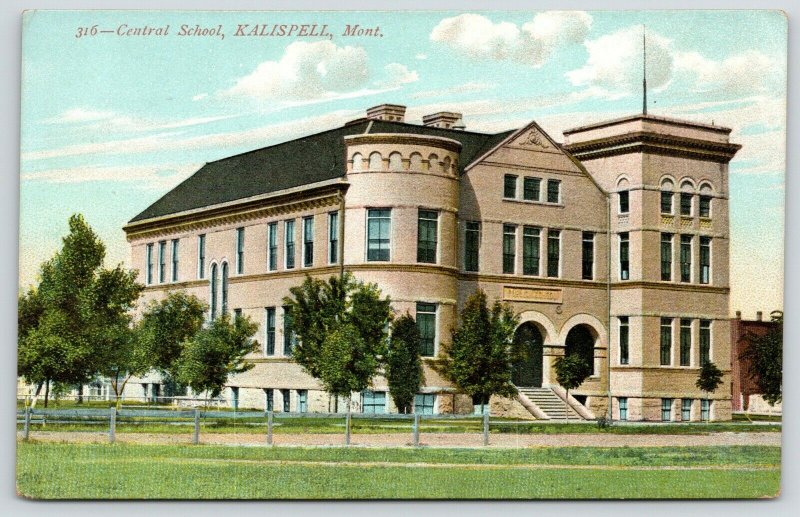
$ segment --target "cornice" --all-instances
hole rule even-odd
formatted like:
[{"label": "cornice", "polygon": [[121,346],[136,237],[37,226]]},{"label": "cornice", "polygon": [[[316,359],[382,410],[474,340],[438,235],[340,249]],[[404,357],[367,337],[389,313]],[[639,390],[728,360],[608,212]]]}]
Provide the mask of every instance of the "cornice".
[{"label": "cornice", "polygon": [[725,142],[715,142],[692,138],[661,134],[648,131],[640,131],[618,135],[588,141],[565,144],[564,148],[580,160],[588,160],[617,155],[636,153],[648,153],[689,158],[720,163],[728,163],[742,146],[738,144]]},{"label": "cornice", "polygon": [[456,140],[442,137],[419,135],[408,133],[367,133],[347,136],[344,137],[345,142],[348,146],[352,145],[375,144],[424,145],[444,149],[458,153],[462,149],[462,144]]}]

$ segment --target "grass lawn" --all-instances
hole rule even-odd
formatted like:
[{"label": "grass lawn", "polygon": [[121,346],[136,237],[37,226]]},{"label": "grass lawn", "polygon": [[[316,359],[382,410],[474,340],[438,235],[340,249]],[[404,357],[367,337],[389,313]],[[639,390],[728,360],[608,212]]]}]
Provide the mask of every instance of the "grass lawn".
[{"label": "grass lawn", "polygon": [[164,498],[172,499],[259,498],[269,499],[442,498],[488,499],[497,498],[751,498],[777,496],[780,482],[780,447],[538,448],[507,450],[451,449],[282,448],[254,447],[73,444],[17,442],[17,487],[21,495],[37,498]]}]

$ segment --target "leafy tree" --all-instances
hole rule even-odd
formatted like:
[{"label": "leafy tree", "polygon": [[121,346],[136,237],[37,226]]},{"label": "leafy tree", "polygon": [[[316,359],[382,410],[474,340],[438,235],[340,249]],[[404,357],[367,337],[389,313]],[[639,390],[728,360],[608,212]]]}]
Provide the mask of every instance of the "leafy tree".
[{"label": "leafy tree", "polygon": [[557,382],[566,390],[566,397],[565,404],[568,416],[569,414],[569,409],[568,405],[569,391],[578,387],[591,375],[592,369],[585,359],[578,354],[574,353],[566,356],[561,356],[556,359],[554,366]]},{"label": "leafy tree", "polygon": [[326,391],[332,395],[350,398],[351,393],[361,391],[368,387],[371,379],[378,367],[378,359],[373,355],[364,353],[365,343],[363,338],[355,326],[349,323],[336,326],[325,338],[321,348],[320,379]]},{"label": "leafy tree", "polygon": [[174,365],[181,355],[185,342],[197,334],[203,326],[207,306],[195,296],[181,291],[172,291],[161,301],[153,301],[147,306],[137,327],[137,338],[144,354],[151,358],[151,366],[163,372],[170,372],[174,374]]},{"label": "leafy tree", "polygon": [[774,405],[782,400],[783,312],[774,310],[771,314],[772,328],[763,336],[747,335],[750,345],[739,358],[749,361],[748,374],[756,384],[762,396],[770,405]]},{"label": "leafy tree", "polygon": [[460,325],[452,331],[452,343],[443,358],[434,367],[462,391],[472,397],[474,405],[481,404],[481,411],[492,395],[511,396],[517,392],[512,382],[512,363],[521,352],[513,342],[514,331],[518,323],[518,319],[509,305],[496,301],[489,310],[486,293],[479,289],[468,298],[460,315]]},{"label": "leafy tree", "polygon": [[209,326],[202,329],[186,342],[180,356],[175,363],[176,379],[181,383],[189,386],[197,393],[207,391],[212,399],[219,395],[231,374],[243,373],[253,368],[254,364],[246,361],[244,356],[258,349],[258,343],[251,338],[257,332],[257,325],[247,317],[237,317],[233,320],[226,314],[211,322]]},{"label": "leafy tree", "polygon": [[422,382],[422,368],[420,356],[420,333],[415,321],[410,315],[407,314],[394,321],[390,343],[388,348],[385,371],[389,389],[395,404],[401,413],[409,413],[412,409],[414,398]]},{"label": "leafy tree", "polygon": [[710,393],[713,393],[722,383],[723,372],[712,362],[708,361],[701,368],[696,383],[696,387],[706,393],[706,401],[709,397]]}]

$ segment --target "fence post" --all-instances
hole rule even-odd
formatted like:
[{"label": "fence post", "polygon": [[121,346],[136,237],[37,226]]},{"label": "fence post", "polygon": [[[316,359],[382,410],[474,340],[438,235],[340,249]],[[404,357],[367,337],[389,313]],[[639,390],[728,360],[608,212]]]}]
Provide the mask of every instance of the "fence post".
[{"label": "fence post", "polygon": [[272,446],[273,442],[273,411],[267,411],[267,444]]},{"label": "fence post", "polygon": [[200,420],[200,413],[199,408],[195,408],[194,413],[194,425],[193,440],[193,444],[195,445],[199,444]]},{"label": "fence post", "polygon": [[485,412],[483,416],[483,445],[488,447],[489,441],[489,413]]},{"label": "fence post", "polygon": [[109,443],[115,443],[115,430],[116,426],[117,410],[115,405],[110,408],[110,418],[109,439]]},{"label": "fence post", "polygon": [[413,444],[415,447],[419,446],[419,438],[420,426],[419,428],[420,420],[420,415],[417,413],[414,414],[413,438]]},{"label": "fence post", "polygon": [[349,410],[346,415],[346,420],[345,441],[345,445],[349,446],[350,444],[350,434],[351,418],[351,414]]},{"label": "fence post", "polygon": [[30,423],[30,407],[26,405],[25,409],[24,422],[23,438],[26,442],[29,437]]}]

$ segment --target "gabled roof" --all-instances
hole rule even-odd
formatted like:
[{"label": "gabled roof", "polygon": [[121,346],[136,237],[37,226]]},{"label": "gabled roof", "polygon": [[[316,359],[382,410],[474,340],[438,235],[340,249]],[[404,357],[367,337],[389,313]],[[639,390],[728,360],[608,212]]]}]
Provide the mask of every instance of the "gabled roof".
[{"label": "gabled roof", "polygon": [[270,193],[341,177],[345,175],[345,136],[368,133],[397,133],[444,137],[459,141],[462,145],[459,163],[461,170],[475,159],[481,156],[514,131],[510,131],[494,134],[488,134],[432,127],[396,122],[364,119],[335,129],[326,131],[208,163],[128,222],[132,223]]}]

